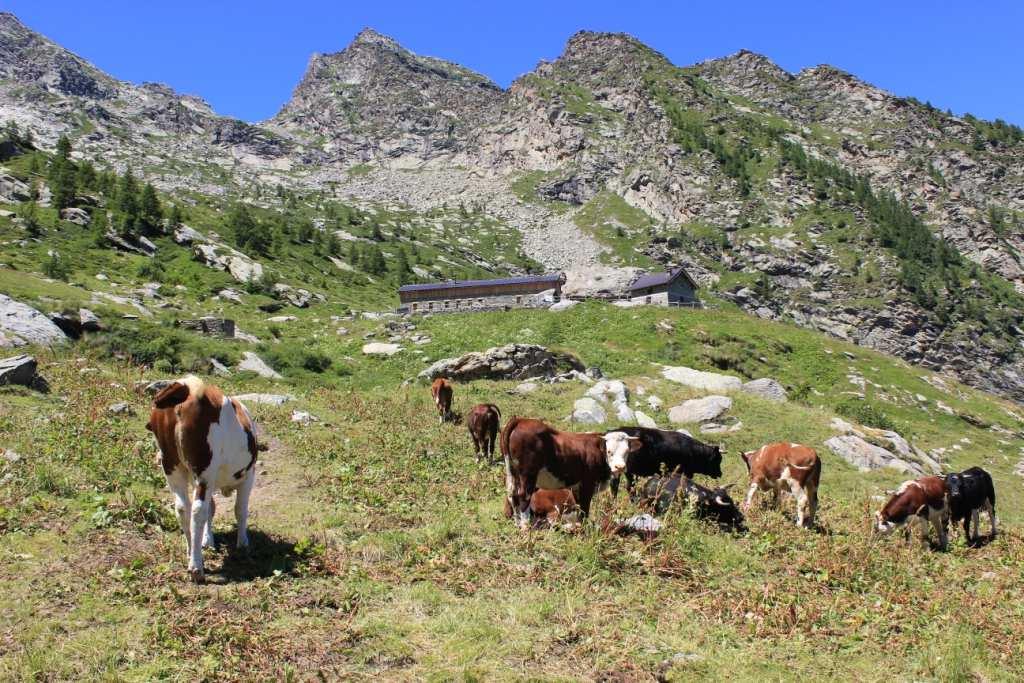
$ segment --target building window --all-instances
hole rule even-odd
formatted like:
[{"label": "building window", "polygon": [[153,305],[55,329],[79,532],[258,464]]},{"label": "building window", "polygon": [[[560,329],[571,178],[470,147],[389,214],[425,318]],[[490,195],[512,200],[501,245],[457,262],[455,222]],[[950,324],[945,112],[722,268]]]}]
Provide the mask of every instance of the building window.
[{"label": "building window", "polygon": [[479,300],[478,298],[478,305],[483,306],[484,304],[484,299],[480,298]]},{"label": "building window", "polygon": [[652,302],[652,298],[651,296],[647,296],[646,298],[645,296],[645,304],[651,304]]},{"label": "building window", "polygon": [[445,308],[447,309],[451,307],[451,302],[450,300],[446,300],[445,303]]},{"label": "building window", "polygon": [[516,296],[516,300],[515,298],[516,304],[521,304],[522,302],[522,296]]},{"label": "building window", "polygon": [[418,310],[418,306],[420,306],[416,303],[413,303],[412,305],[412,309],[414,312]]}]

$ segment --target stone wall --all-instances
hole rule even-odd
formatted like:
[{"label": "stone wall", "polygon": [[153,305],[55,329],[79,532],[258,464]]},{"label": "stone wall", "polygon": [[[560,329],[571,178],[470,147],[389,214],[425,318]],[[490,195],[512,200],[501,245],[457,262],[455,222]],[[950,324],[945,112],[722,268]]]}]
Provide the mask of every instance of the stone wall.
[{"label": "stone wall", "polygon": [[474,312],[494,310],[505,310],[513,308],[545,308],[557,302],[559,298],[552,289],[540,293],[524,294],[496,295],[470,298],[461,298],[457,297],[405,303],[399,308],[397,312],[418,314],[435,313]]},{"label": "stone wall", "polygon": [[235,335],[235,321],[231,319],[224,319],[213,317],[204,317],[199,319],[185,320],[177,320],[175,326],[196,331],[208,336],[215,336],[227,338],[233,338]]}]

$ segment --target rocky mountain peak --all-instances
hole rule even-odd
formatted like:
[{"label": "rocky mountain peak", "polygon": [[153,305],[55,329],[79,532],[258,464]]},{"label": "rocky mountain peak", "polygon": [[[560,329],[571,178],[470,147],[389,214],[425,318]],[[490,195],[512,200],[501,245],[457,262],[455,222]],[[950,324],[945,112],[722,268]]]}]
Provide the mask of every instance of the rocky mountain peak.
[{"label": "rocky mountain peak", "polygon": [[374,45],[389,48],[387,49],[406,51],[397,41],[390,37],[382,34],[370,27],[366,27],[359,32],[350,45]]}]

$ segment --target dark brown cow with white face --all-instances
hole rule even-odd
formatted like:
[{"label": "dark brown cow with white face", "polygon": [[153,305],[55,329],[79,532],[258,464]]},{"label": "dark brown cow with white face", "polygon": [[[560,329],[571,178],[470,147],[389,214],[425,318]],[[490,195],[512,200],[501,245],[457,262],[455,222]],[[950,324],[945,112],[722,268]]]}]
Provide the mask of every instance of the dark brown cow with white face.
[{"label": "dark brown cow with white face", "polygon": [[508,500],[519,525],[523,528],[529,527],[530,517],[529,501],[536,489],[578,489],[577,501],[584,516],[588,514],[593,495],[614,476],[625,470],[627,453],[640,447],[639,439],[616,431],[605,433],[584,433],[562,432],[539,420],[514,417],[508,421],[501,434],[500,444],[506,467],[506,480]]},{"label": "dark brown cow with white face", "polygon": [[453,396],[453,386],[447,379],[441,378],[436,378],[432,384],[431,389],[431,393],[439,414],[439,422],[442,424],[451,417],[451,408]]},{"label": "dark brown cow with white face", "polygon": [[493,460],[494,447],[500,427],[500,410],[494,404],[478,404],[471,409],[467,416],[467,426],[473,440],[476,456],[479,461],[482,453],[489,461]]},{"label": "dark brown cow with white face", "polygon": [[[256,429],[245,407],[236,399],[226,397],[217,386],[204,384],[198,377],[189,376],[172,383],[156,395],[147,428],[156,437],[161,453],[161,463],[188,546],[190,575],[197,584],[204,581],[202,547],[214,545],[212,522],[215,510],[212,490],[219,489],[224,496],[236,491],[235,514],[237,525],[237,548],[248,547],[247,522],[249,497],[255,481],[255,465],[258,449]],[[194,497],[190,497],[190,488],[194,488]]]},{"label": "dark brown cow with white face", "polygon": [[748,511],[757,490],[773,491],[774,495],[774,504],[778,506],[780,495],[784,489],[789,491],[796,500],[798,526],[813,527],[818,502],[817,493],[820,481],[821,463],[815,451],[809,447],[799,444],[780,442],[765,445],[755,451],[740,454],[747,467],[751,481],[744,504],[743,509]]},{"label": "dark brown cow with white face", "polygon": [[945,548],[948,541],[948,532],[949,512],[946,481],[942,477],[928,476],[904,482],[880,511],[876,515],[876,523],[873,531],[877,534],[887,534],[900,527],[907,527],[907,538],[910,539],[910,523],[916,522],[921,529],[922,541],[927,546],[929,522],[935,530],[940,548]]}]

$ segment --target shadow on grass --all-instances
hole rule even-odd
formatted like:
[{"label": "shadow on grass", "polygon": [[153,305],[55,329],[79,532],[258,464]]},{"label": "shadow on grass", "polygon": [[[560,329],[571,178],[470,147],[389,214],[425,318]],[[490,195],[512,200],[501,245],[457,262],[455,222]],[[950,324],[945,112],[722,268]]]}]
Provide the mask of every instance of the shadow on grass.
[{"label": "shadow on grass", "polygon": [[235,583],[273,576],[277,573],[288,575],[307,559],[297,549],[294,541],[270,535],[258,530],[250,528],[248,532],[250,543],[248,550],[235,548],[236,536],[234,531],[215,534],[218,554],[222,555],[223,561],[219,568],[209,567],[207,571],[207,579],[219,583]]}]

